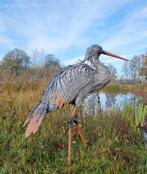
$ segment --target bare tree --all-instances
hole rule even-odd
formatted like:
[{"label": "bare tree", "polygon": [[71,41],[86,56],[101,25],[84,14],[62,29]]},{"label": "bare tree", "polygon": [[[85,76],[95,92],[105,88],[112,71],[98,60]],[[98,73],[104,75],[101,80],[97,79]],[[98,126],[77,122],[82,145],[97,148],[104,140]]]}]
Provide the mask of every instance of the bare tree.
[{"label": "bare tree", "polygon": [[140,73],[141,63],[142,65],[141,60],[141,56],[136,56],[136,55],[130,60],[129,65],[129,72],[131,79],[135,81],[140,80]]},{"label": "bare tree", "polygon": [[45,56],[45,53],[43,49],[40,50],[36,48],[32,50],[31,62],[34,67],[36,66],[43,65],[44,60]]},{"label": "bare tree", "polygon": [[128,62],[124,62],[123,67],[122,65],[122,69],[123,77],[122,75],[123,79],[128,80],[129,78],[129,66]]},{"label": "bare tree", "polygon": [[111,81],[115,81],[117,77],[117,71],[115,67],[111,64],[108,64],[108,68],[111,74]]}]

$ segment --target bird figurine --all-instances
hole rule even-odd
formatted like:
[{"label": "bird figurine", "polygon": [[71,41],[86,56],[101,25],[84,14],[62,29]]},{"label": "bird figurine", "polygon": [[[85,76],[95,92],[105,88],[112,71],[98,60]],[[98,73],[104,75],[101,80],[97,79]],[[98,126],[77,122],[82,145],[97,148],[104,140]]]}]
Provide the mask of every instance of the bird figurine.
[{"label": "bird figurine", "polygon": [[27,125],[25,136],[26,138],[32,134],[36,133],[46,113],[54,111],[58,109],[66,108],[69,104],[73,105],[73,110],[70,119],[68,120],[69,128],[68,135],[69,133],[68,146],[68,165],[71,166],[71,153],[72,131],[72,125],[75,124],[78,133],[85,147],[87,147],[86,140],[79,125],[77,121],[78,109],[82,104],[85,98],[91,94],[101,89],[110,82],[110,72],[108,68],[99,60],[100,55],[102,54],[123,60],[128,61],[128,60],[124,58],[107,51],[103,50],[101,46],[94,44],[88,48],[85,56],[84,60],[72,65],[67,66],[65,69],[55,75],[51,81],[50,81],[45,90],[40,102],[33,110],[29,115],[24,124],[24,126]]}]

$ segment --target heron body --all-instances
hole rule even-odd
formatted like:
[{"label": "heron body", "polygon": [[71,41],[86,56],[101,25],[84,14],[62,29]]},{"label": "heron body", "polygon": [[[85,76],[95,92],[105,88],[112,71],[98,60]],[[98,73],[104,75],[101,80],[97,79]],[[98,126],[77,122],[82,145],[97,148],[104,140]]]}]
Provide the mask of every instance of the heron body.
[{"label": "heron body", "polygon": [[87,96],[106,85],[109,82],[110,78],[110,73],[108,69],[103,64],[99,62],[96,69],[95,69],[84,63],[79,63],[68,67],[63,71],[57,74],[56,75],[52,81],[48,86],[42,98],[42,102],[46,103],[48,106],[48,110],[51,111],[55,110],[55,109],[64,107],[67,103],[75,104],[78,106],[82,105],[83,101]]},{"label": "heron body", "polygon": [[[49,82],[40,102],[29,115],[24,125],[28,124],[25,135],[27,137],[32,134],[36,133],[46,113],[54,111],[57,109],[65,108],[70,104],[75,106],[73,110],[71,118],[69,121],[69,125],[73,124],[73,122],[77,124],[77,129],[84,145],[86,146],[86,142],[84,137],[79,126],[78,125],[76,120],[77,114],[77,107],[81,106],[85,98],[91,94],[102,88],[109,83],[110,79],[110,72],[106,66],[101,62],[99,61],[99,57],[102,53],[119,59],[128,60],[121,57],[111,53],[103,50],[99,45],[93,45],[87,49],[87,52],[84,60],[76,64],[68,66],[63,70],[55,75],[51,81]],[[69,165],[71,162],[71,127],[69,126],[69,145],[68,151],[69,157],[68,156]]]},{"label": "heron body", "polygon": [[38,129],[40,125],[41,121],[47,112],[51,112],[54,111],[59,108],[60,109],[65,107],[69,104],[72,104],[77,106],[81,106],[84,100],[87,96],[104,87],[110,80],[110,73],[108,69],[103,63],[99,61],[99,49],[103,49],[97,45],[92,45],[88,50],[86,55],[85,60],[73,65],[71,65],[67,67],[62,71],[56,74],[52,80],[49,83],[42,97],[41,102],[37,105],[33,111],[29,116],[25,123],[29,123],[26,132],[26,137],[30,135],[31,133],[35,133]]}]

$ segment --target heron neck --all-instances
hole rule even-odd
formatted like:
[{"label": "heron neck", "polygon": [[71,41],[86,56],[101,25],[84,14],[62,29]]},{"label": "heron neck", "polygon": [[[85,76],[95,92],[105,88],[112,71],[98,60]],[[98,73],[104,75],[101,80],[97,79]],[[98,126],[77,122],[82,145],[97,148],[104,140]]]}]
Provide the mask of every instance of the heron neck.
[{"label": "heron neck", "polygon": [[90,63],[95,67],[98,68],[99,64],[99,62],[100,62],[98,58],[94,58],[94,57],[90,59]]}]

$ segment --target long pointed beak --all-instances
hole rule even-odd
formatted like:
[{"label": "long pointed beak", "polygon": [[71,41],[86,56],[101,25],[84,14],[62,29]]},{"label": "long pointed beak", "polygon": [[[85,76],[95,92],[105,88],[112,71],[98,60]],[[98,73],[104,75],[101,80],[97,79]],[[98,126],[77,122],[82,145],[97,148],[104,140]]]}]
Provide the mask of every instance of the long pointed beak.
[{"label": "long pointed beak", "polygon": [[106,54],[105,55],[113,57],[119,59],[126,61],[130,61],[127,59],[122,57],[107,51],[105,51],[103,50],[102,54]]}]

